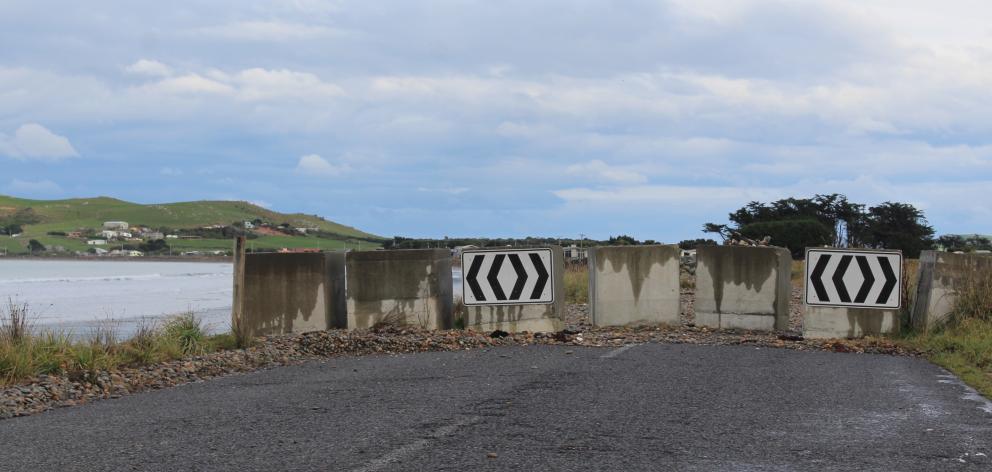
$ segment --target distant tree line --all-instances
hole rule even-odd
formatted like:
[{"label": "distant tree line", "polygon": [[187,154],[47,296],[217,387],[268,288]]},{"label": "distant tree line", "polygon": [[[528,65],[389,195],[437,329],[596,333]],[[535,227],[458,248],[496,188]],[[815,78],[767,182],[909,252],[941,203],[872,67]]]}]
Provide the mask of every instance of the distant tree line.
[{"label": "distant tree line", "polygon": [[977,235],[946,235],[940,236],[937,240],[937,245],[943,249],[950,252],[970,252],[980,250],[992,251],[992,241],[990,238],[975,234]]},{"label": "distant tree line", "polygon": [[901,250],[907,257],[917,258],[922,250],[934,248],[934,229],[928,223],[922,211],[909,204],[894,202],[887,202],[874,206],[850,202],[846,196],[839,194],[815,195],[811,198],[788,198],[768,203],[753,201],[729,215],[730,224],[705,223],[703,232],[720,234],[725,240],[737,236],[759,240],[769,235],[772,245],[788,248],[795,258],[802,258],[806,247],[826,246]]}]

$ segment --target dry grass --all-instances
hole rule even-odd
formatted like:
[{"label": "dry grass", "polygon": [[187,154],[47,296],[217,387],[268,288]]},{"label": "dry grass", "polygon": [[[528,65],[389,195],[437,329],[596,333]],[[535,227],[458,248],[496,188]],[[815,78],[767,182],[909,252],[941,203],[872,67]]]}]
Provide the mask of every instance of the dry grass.
[{"label": "dry grass", "polygon": [[589,275],[588,266],[584,264],[570,264],[565,267],[564,278],[565,297],[567,303],[580,304],[588,303],[589,297],[588,288],[589,290]]},{"label": "dry grass", "polygon": [[111,321],[102,322],[86,337],[79,339],[64,331],[31,332],[29,320],[31,314],[26,306],[8,302],[7,307],[0,307],[0,326],[4,326],[0,341],[0,386],[23,382],[42,374],[65,374],[77,380],[92,380],[99,371],[111,371],[124,366],[147,365],[197,354],[236,347],[234,334],[207,336],[203,330],[201,321],[191,312],[169,319],[160,327],[150,324],[141,324],[131,339],[119,340],[117,325]]}]

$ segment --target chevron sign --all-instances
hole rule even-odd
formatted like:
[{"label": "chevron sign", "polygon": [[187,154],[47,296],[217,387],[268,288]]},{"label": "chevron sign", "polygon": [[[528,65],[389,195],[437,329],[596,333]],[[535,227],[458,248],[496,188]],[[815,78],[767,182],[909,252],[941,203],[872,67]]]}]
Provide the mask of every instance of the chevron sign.
[{"label": "chevron sign", "polygon": [[465,305],[498,305],[549,304],[554,303],[554,279],[551,249],[524,249],[520,250],[470,250],[462,253],[462,269],[464,274],[463,299]]},{"label": "chevron sign", "polygon": [[895,309],[901,306],[901,297],[902,253],[895,251],[882,251],[806,248],[806,270],[805,301],[807,305],[888,309]]}]

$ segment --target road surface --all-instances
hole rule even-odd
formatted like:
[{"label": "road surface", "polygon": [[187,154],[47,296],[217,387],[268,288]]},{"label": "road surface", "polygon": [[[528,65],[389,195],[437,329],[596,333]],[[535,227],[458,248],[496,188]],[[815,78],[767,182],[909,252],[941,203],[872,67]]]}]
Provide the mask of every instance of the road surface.
[{"label": "road surface", "polygon": [[533,346],[454,352],[333,359],[226,378],[0,422],[0,469],[18,471],[55,470],[269,471],[276,470],[700,470],[782,471],[787,470],[992,470],[992,404],[973,393],[945,371],[920,359],[747,347],[643,344],[614,349]]}]

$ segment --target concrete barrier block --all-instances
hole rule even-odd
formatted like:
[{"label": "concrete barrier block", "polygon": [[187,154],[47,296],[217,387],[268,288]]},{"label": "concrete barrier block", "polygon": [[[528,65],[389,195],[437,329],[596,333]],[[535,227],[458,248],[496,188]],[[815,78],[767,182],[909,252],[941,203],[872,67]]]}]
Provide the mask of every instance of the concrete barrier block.
[{"label": "concrete barrier block", "polygon": [[632,324],[663,324],[680,325],[680,310],[679,281],[680,251],[677,246],[661,245],[645,246],[619,246],[591,248],[589,252],[589,282],[590,312],[594,326],[620,326]]},{"label": "concrete barrier block", "polygon": [[290,254],[247,254],[244,258],[244,279],[241,293],[241,315],[244,329],[253,335],[268,335],[296,333],[345,327],[345,276],[344,253],[334,253]]},{"label": "concrete barrier block", "polygon": [[791,255],[788,249],[773,247],[721,246],[702,246],[697,249],[696,289],[695,294],[695,324],[702,326],[729,329],[770,330],[787,330],[789,321],[789,303],[791,296]]},{"label": "concrete barrier block", "polygon": [[380,322],[400,323],[427,329],[452,329],[452,291],[451,252],[446,249],[425,249],[421,250],[398,250],[351,252],[347,253],[347,329],[369,328]]},{"label": "concrete barrier block", "polygon": [[470,330],[484,332],[499,330],[511,333],[524,332],[558,332],[564,328],[564,319],[566,307],[564,285],[564,254],[561,246],[552,246],[552,277],[554,288],[554,303],[545,305],[539,304],[504,305],[490,306],[464,306],[465,327]]},{"label": "concrete barrier block", "polygon": [[915,300],[911,313],[911,323],[916,328],[925,330],[943,324],[953,311],[959,292],[977,282],[981,276],[988,277],[992,271],[992,256],[977,254],[958,254],[935,251],[923,251],[920,257],[919,274]]},{"label": "concrete barrier block", "polygon": [[854,338],[887,334],[897,334],[900,330],[900,311],[895,309],[878,309],[843,307],[831,307],[806,305],[803,320],[803,337],[808,338]]}]

